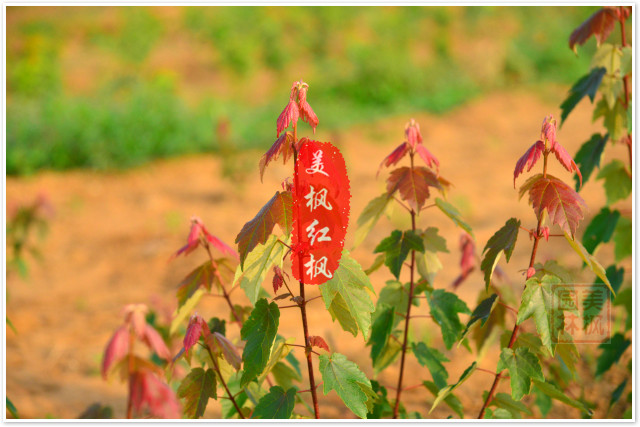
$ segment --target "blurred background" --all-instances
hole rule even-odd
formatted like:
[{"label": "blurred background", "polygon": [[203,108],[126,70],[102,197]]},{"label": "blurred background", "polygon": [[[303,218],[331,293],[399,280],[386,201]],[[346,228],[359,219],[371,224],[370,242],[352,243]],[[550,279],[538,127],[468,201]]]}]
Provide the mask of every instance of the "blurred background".
[{"label": "blurred background", "polygon": [[[99,369],[105,344],[122,321],[120,311],[128,303],[148,303],[158,327],[166,326],[176,306],[175,286],[204,259],[200,253],[166,262],[186,242],[191,214],[200,216],[210,232],[232,246],[238,232],[272,196],[292,170],[291,164],[271,163],[260,183],[258,160],[275,140],[276,119],[287,102],[292,81],[302,79],[309,84],[308,100],[321,121],[314,138],[335,143],[345,156],[352,187],[351,220],[345,247],[352,248],[354,224],[368,201],[384,192],[386,170],[376,179],[378,164],[404,139],[404,126],[412,117],[419,121],[427,148],[440,160],[440,173],[455,185],[447,196],[474,230],[478,252],[510,216],[521,218],[525,227],[535,226],[535,216],[525,200],[519,200],[513,182],[514,163],[539,136],[542,119],[552,112],[556,117],[572,83],[587,72],[596,45],[592,37],[575,55],[567,46],[570,33],[595,11],[594,7],[6,7],[7,84],[6,113],[7,286],[6,391],[22,418],[77,418],[95,403],[110,405],[114,417],[125,416],[126,386],[116,380],[103,382]],[[370,378],[374,378],[365,342],[341,331],[318,300],[309,306],[311,332],[324,337],[332,348],[356,362]],[[449,245],[435,286],[448,289],[460,272],[459,231],[448,218],[427,211],[419,219],[419,227],[436,226]],[[593,107],[585,98],[559,131],[559,140],[571,155],[603,125],[591,122]],[[409,221],[400,208],[382,221],[352,254],[365,268],[373,264],[375,246],[395,228],[408,227]],[[514,294],[519,296],[531,246],[522,233],[509,265],[501,263]],[[574,254],[560,243],[541,247],[538,260],[557,259],[587,283],[594,280]],[[458,396],[472,417],[481,407],[480,391],[489,388],[490,376],[477,374],[459,388]],[[602,186],[591,179],[580,193],[589,206],[586,225],[606,201]],[[614,371],[597,387],[586,387],[584,398],[597,403],[620,383],[626,372]],[[447,353],[450,378],[457,378],[477,355],[456,348]],[[456,292],[472,308],[485,285],[478,270]],[[279,332],[300,342],[302,333],[296,310],[283,310]],[[353,417],[333,392],[321,398],[322,417]],[[581,379],[588,385],[598,346],[581,346]],[[418,389],[406,392],[406,409],[424,412],[432,397]],[[219,297],[203,300],[197,310],[204,317],[228,315]],[[440,340],[427,322],[411,329],[415,337]],[[580,417],[579,411],[557,404],[549,417]],[[377,292],[391,276],[381,268],[370,277]],[[384,385],[397,380],[397,365],[375,377]],[[478,365],[495,370],[496,349],[488,350]],[[620,416],[625,408],[597,408],[594,417]],[[624,146],[613,145],[604,154],[628,161]],[[612,249],[606,246],[597,255],[603,266],[613,262]],[[571,175],[553,162],[551,173],[571,183]],[[220,404],[211,401],[205,417],[220,417]],[[235,291],[234,304],[249,304],[241,290]],[[440,407],[431,416],[445,419],[450,413]],[[298,134],[312,136],[311,128],[301,123]],[[237,339],[240,330],[229,324],[228,335]],[[424,372],[412,359],[409,372]],[[181,340],[173,339],[171,349],[176,355]],[[623,212],[631,213],[631,203],[624,202]],[[579,396],[583,389],[578,383],[572,392]],[[310,287],[309,299],[320,292]],[[508,393],[508,381],[499,389]]]},{"label": "blurred background", "polygon": [[275,118],[286,102],[291,82],[302,78],[311,84],[310,100],[325,130],[339,129],[391,115],[420,111],[442,113],[491,91],[526,87],[547,93],[572,82],[585,73],[595,43],[589,43],[577,58],[567,48],[569,33],[597,8],[593,7],[112,7],[7,7],[7,174],[27,175],[43,168],[60,170],[82,167],[101,169],[126,168],[156,158],[223,149],[225,135],[232,139],[236,148],[268,148]]}]

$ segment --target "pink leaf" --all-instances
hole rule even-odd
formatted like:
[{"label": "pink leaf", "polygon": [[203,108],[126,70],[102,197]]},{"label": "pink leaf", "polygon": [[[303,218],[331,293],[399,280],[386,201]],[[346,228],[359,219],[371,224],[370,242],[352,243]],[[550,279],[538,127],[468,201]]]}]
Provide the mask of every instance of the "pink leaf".
[{"label": "pink leaf", "polygon": [[384,159],[380,165],[377,175],[379,174],[381,170],[384,166],[389,167],[394,165],[400,161],[409,151],[409,146],[407,142],[404,142],[400,145],[391,153]]},{"label": "pink leaf", "polygon": [[419,124],[412,118],[409,123],[405,126],[405,134],[408,142],[412,147],[416,147],[417,144],[421,144],[423,140],[420,130]]},{"label": "pink leaf", "polygon": [[579,175],[580,186],[582,186],[582,176],[580,170],[571,156],[560,144],[559,142],[554,142],[556,143],[551,146],[551,150],[555,155],[557,159],[567,171],[571,172],[575,172]]},{"label": "pink leaf", "polygon": [[191,226],[189,234],[187,240],[187,244],[181,248],[173,255],[171,259],[175,258],[183,253],[186,255],[188,255],[198,247],[200,243],[200,236],[202,232],[203,225],[200,219],[196,216],[192,216],[191,221]]},{"label": "pink leaf", "polygon": [[267,165],[272,161],[277,160],[282,153],[283,159],[283,164],[286,164],[288,160],[293,154],[293,150],[292,146],[293,140],[293,136],[292,132],[287,131],[277,138],[277,139],[271,147],[262,157],[259,164],[261,182],[263,180],[263,176]]},{"label": "pink leaf", "polygon": [[204,327],[208,333],[208,327],[200,315],[194,314],[190,319],[185,336],[183,343],[185,351],[188,355],[188,352],[196,343],[203,334]]},{"label": "pink leaf", "polygon": [[328,352],[330,352],[329,346],[323,338],[319,336],[309,336],[308,339],[308,345],[312,347],[316,347],[321,348],[327,351]]},{"label": "pink leaf", "polygon": [[299,117],[299,109],[297,104],[294,100],[290,100],[289,102],[278,118],[277,121],[277,136],[279,136],[281,132],[288,128],[291,123],[295,124]]},{"label": "pink leaf", "polygon": [[439,167],[439,162],[437,158],[431,153],[427,149],[423,144],[419,144],[414,147],[416,151],[427,165],[432,169],[434,163],[437,171]]},{"label": "pink leaf", "polygon": [[514,170],[514,189],[516,179],[524,170],[525,166],[527,166],[527,172],[529,172],[535,164],[540,157],[544,150],[545,146],[543,141],[539,140],[530,147],[525,153],[518,161]]},{"label": "pink leaf", "polygon": [[469,275],[474,269],[476,264],[475,253],[475,246],[472,238],[466,233],[462,233],[460,237],[461,261],[460,259],[461,273],[454,281],[451,285],[455,290]]},{"label": "pink leaf", "polygon": [[148,410],[150,415],[154,417],[168,419],[180,419],[180,406],[177,398],[172,389],[158,378],[150,371],[143,370],[132,373],[130,377],[130,395],[133,408],[136,414],[141,414],[144,409]]},{"label": "pink leaf", "polygon": [[557,134],[556,125],[556,121],[551,113],[550,115],[546,116],[543,122],[541,132],[541,140],[548,142],[549,146],[553,146],[556,142],[556,132]]},{"label": "pink leaf", "polygon": [[529,267],[526,274],[526,279],[528,280],[530,278],[534,275],[536,271],[534,267]]},{"label": "pink leaf", "polygon": [[548,243],[549,237],[549,227],[545,226],[546,227],[541,227],[541,230],[542,234],[545,238]]},{"label": "pink leaf", "polygon": [[304,85],[300,88],[298,94],[300,115],[303,121],[307,122],[313,129],[315,135],[315,130],[319,122],[317,117],[310,105],[306,102],[306,97],[308,86]]},{"label": "pink leaf", "polygon": [[127,355],[129,348],[129,329],[127,325],[123,325],[115,331],[105,349],[101,371],[103,379],[107,379],[107,373],[112,365]]},{"label": "pink leaf", "polygon": [[[274,271],[273,284],[274,293],[277,293],[278,289],[282,287],[284,283],[284,274],[285,274],[279,266],[274,266],[273,271]],[[289,277],[288,275],[287,273],[287,277]]]},{"label": "pink leaf", "polygon": [[217,249],[224,254],[229,255],[237,259],[239,256],[237,252],[225,243],[216,237],[212,235],[203,227],[204,233],[207,239],[212,245],[213,247]]},{"label": "pink leaf", "polygon": [[217,332],[215,332],[207,336],[206,341],[209,346],[216,352],[221,351],[223,356],[227,362],[237,370],[241,369],[240,368],[242,359],[233,343],[221,334]]},{"label": "pink leaf", "polygon": [[148,311],[147,305],[143,304],[128,304],[123,309],[125,321],[135,333],[138,338],[142,339],[144,333],[146,322],[145,316]]},{"label": "pink leaf", "polygon": [[160,357],[168,361],[171,357],[170,352],[160,334],[150,325],[146,323],[143,338],[143,342]]}]

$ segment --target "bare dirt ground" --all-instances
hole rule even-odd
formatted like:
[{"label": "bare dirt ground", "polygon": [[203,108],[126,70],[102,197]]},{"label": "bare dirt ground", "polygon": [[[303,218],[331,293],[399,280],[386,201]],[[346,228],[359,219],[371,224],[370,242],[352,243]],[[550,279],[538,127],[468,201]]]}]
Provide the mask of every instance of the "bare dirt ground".
[{"label": "bare dirt ground", "polygon": [[[28,202],[39,192],[46,192],[56,210],[47,238],[40,245],[45,260],[31,263],[30,277],[26,281],[11,273],[7,279],[7,314],[19,332],[6,331],[6,391],[24,418],[75,418],[94,401],[111,405],[117,418],[125,414],[126,386],[116,381],[106,382],[98,375],[103,349],[113,330],[121,323],[120,310],[126,303],[143,302],[170,312],[175,304],[175,288],[180,279],[204,259],[202,253],[168,263],[169,255],[185,243],[191,214],[199,215],[212,233],[232,245],[238,231],[280,187],[280,181],[290,173],[291,164],[284,168],[280,163],[270,166],[261,185],[257,165],[262,152],[244,153],[254,166],[240,192],[229,180],[221,179],[221,160],[209,154],[158,162],[127,172],[100,173],[81,171],[58,173],[45,172],[29,178],[7,178],[6,202]],[[487,96],[440,117],[416,113],[429,150],[439,158],[441,174],[455,185],[449,196],[473,228],[479,250],[508,217],[519,217],[525,226],[535,226],[535,217],[526,200],[519,201],[513,186],[513,169],[517,160],[538,137],[543,116],[552,112],[559,117],[558,101],[544,101],[528,92]],[[327,135],[320,126],[316,140],[332,140],[345,155],[352,185],[352,225],[369,200],[383,192],[386,171],[375,177],[379,162],[402,140],[404,125],[410,117],[401,116]],[[318,300],[309,305],[311,334],[324,336],[333,350],[345,354],[371,377],[373,373],[364,340],[341,331]],[[446,289],[459,272],[458,229],[442,214],[430,209],[420,215],[419,227],[436,226],[448,242],[450,253],[441,257],[444,267],[435,285]],[[601,127],[591,124],[590,106],[582,104],[559,132],[559,141],[573,154],[582,142]],[[467,409],[466,417],[475,417],[481,405],[482,390],[489,389],[493,377],[478,371],[456,392]],[[373,262],[373,247],[393,229],[407,225],[400,208],[391,221],[384,219],[353,255],[365,268]],[[509,264],[500,263],[519,293],[531,246],[523,232]],[[538,260],[555,259],[579,269],[580,263],[562,239],[541,247]],[[447,352],[450,383],[477,357],[460,346]],[[333,392],[319,399],[323,418],[354,418]],[[603,188],[592,179],[581,193],[590,207],[585,225],[605,202]],[[302,331],[297,310],[282,310],[280,333],[301,342]],[[423,388],[405,392],[403,400],[408,408],[425,414],[433,399]],[[472,309],[483,286],[481,274],[475,272],[457,291]],[[587,397],[608,396],[618,383],[619,373],[611,372],[597,388],[586,387]],[[428,338],[443,349],[429,319],[415,319],[412,335]],[[197,309],[204,316],[228,316],[228,310],[218,298],[208,298]],[[409,385],[431,378],[410,356],[405,383]],[[477,361],[484,369],[495,370],[497,350],[495,346]],[[577,411],[556,403],[550,417],[580,417]],[[398,364],[377,377],[382,384],[395,387]],[[370,277],[377,292],[391,276],[383,268]],[[583,371],[594,360],[595,346],[581,346]],[[626,159],[622,147],[607,148],[606,155]],[[551,173],[568,181],[571,175],[553,165]],[[219,416],[218,403],[210,403],[207,416]],[[431,416],[443,418],[451,412],[440,406]],[[241,289],[232,294],[239,303],[247,303]],[[611,253],[598,253],[604,265],[611,260]],[[346,247],[351,247],[354,227],[349,230]],[[228,327],[231,337],[240,335],[236,326]],[[509,391],[508,381],[503,381],[499,391]],[[271,136],[265,136],[265,151],[271,143]],[[319,294],[317,289],[308,290],[309,298]],[[513,320],[507,316],[507,328]],[[599,409],[597,417],[606,415]]]}]

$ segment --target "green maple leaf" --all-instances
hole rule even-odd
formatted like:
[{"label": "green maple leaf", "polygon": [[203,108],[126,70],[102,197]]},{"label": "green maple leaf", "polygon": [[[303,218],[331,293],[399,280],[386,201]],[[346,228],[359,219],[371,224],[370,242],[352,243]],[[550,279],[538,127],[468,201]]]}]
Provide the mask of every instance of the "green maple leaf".
[{"label": "green maple leaf", "polygon": [[423,253],[416,253],[416,267],[419,274],[427,283],[432,284],[438,271],[442,269],[443,267],[437,255],[438,252],[448,253],[449,252],[446,246],[446,240],[438,234],[438,229],[433,227],[428,227],[424,232],[420,233],[425,249]]},{"label": "green maple leaf", "polygon": [[[575,163],[578,165],[583,178],[583,184],[587,182],[593,171],[596,166],[600,169],[600,160],[609,135],[593,134],[590,139],[583,144],[575,155]],[[576,182],[576,192],[581,188],[579,179],[577,174],[575,174],[574,178]]]},{"label": "green maple leaf", "polygon": [[481,270],[484,272],[485,286],[487,290],[491,282],[491,278],[500,256],[503,252],[508,263],[515,247],[516,242],[520,225],[520,221],[512,218],[506,222],[504,226],[495,233],[488,241],[483,251],[484,257],[481,263]]},{"label": "green maple leaf", "polygon": [[544,382],[543,380],[533,379],[533,383],[536,389],[543,393],[547,396],[554,399],[585,412],[588,415],[592,415],[592,411],[587,408],[584,404],[578,401],[567,396],[566,393],[560,390],[554,385],[548,382]]},{"label": "green maple leaf", "polygon": [[421,365],[427,367],[431,374],[435,385],[440,389],[447,386],[448,374],[447,370],[441,363],[450,361],[435,348],[429,348],[424,342],[414,343],[412,345],[412,350],[418,361]]},{"label": "green maple leaf", "polygon": [[364,240],[382,215],[386,212],[390,201],[394,199],[385,193],[380,196],[373,199],[369,202],[360,215],[357,220],[357,227],[355,232],[353,248],[359,246]]},{"label": "green maple leaf", "polygon": [[562,103],[560,107],[562,111],[561,116],[561,122],[564,122],[567,117],[575,107],[585,96],[589,96],[592,103],[594,99],[597,91],[601,83],[603,77],[606,73],[606,68],[602,67],[595,67],[588,74],[580,78],[570,89],[568,97]]},{"label": "green maple leaf", "polygon": [[187,417],[196,419],[201,417],[204,414],[209,398],[217,399],[216,384],[216,377],[215,373],[212,369],[194,368],[183,380],[177,391],[177,397],[185,399],[184,409],[184,413]]},{"label": "green maple leaf", "polygon": [[463,229],[473,237],[473,232],[470,226],[462,219],[460,214],[458,210],[451,204],[439,198],[436,198],[435,201],[436,206],[459,227]]},{"label": "green maple leaf", "polygon": [[601,343],[598,348],[603,350],[602,354],[598,357],[596,372],[595,374],[597,378],[610,369],[612,365],[616,363],[631,344],[631,341],[627,339],[621,333],[617,333],[611,338],[609,343]]},{"label": "green maple leaf", "polygon": [[241,380],[241,386],[245,385],[257,377],[263,371],[266,366],[270,356],[273,343],[278,329],[280,313],[277,304],[273,302],[269,304],[265,298],[258,300],[251,314],[244,324],[241,330],[241,337],[246,343],[243,353],[242,358],[244,362],[244,370]]},{"label": "green maple leaf", "polygon": [[329,356],[323,354],[319,356],[319,369],[323,378],[324,386],[323,390],[325,395],[332,390],[336,391],[338,395],[349,409],[360,418],[366,418],[369,407],[373,408],[373,402],[377,399],[377,395],[373,390],[370,382],[363,372],[359,369],[357,364],[348,360],[344,355],[337,353],[333,353]]},{"label": "green maple leaf", "polygon": [[524,347],[521,347],[515,350],[503,347],[497,367],[498,372],[507,369],[510,375],[511,387],[511,395],[516,401],[520,401],[525,395],[529,394],[531,387],[531,380],[536,379],[544,382],[544,377],[537,356]]},{"label": "green maple leaf", "polygon": [[375,248],[374,253],[385,253],[385,264],[390,270],[393,275],[398,279],[403,264],[411,250],[417,251],[423,253],[425,250],[423,240],[416,232],[409,230],[402,232],[398,230],[394,230],[389,237],[386,238]]},{"label": "green maple leaf", "polygon": [[619,220],[615,230],[613,239],[615,244],[615,248],[614,252],[616,262],[620,261],[629,256],[632,255],[632,224],[631,220],[625,217],[621,217]]},{"label": "green maple leaf", "polygon": [[395,316],[395,307],[384,305],[384,304],[378,306],[376,313],[380,313],[375,318],[371,330],[371,334],[368,345],[371,345],[371,358],[374,366],[382,353],[389,340],[390,335],[394,326],[393,323]]},{"label": "green maple leaf", "polygon": [[497,304],[498,294],[492,294],[491,296],[480,302],[480,304],[475,308],[471,314],[471,317],[466,326],[461,336],[460,340],[464,339],[470,329],[476,322],[481,321],[481,327],[485,325],[494,308]]},{"label": "green maple leaf", "polygon": [[451,349],[452,345],[457,341],[464,326],[460,321],[458,313],[469,314],[471,313],[465,302],[461,300],[454,294],[441,289],[437,289],[427,294],[427,299],[430,306],[430,312],[434,320],[441,328],[443,340],[447,349]]},{"label": "green maple leaf", "polygon": [[624,200],[631,194],[632,186],[632,182],[630,174],[627,170],[626,166],[621,161],[616,159],[609,163],[601,169],[596,178],[597,180],[604,179],[604,186],[607,199],[607,204],[610,205],[619,200]]},{"label": "green maple leaf", "polygon": [[286,391],[280,386],[274,386],[270,388],[269,393],[263,396],[258,402],[251,417],[253,419],[290,419],[295,405],[295,400],[297,389],[295,388],[291,388]]},{"label": "green maple leaf", "polygon": [[373,293],[373,288],[368,277],[363,271],[361,266],[352,258],[347,250],[343,250],[338,269],[334,273],[332,279],[319,286],[326,307],[334,320],[338,320],[343,329],[357,336],[358,330],[362,332],[364,339],[368,337],[371,324],[371,314],[374,310],[374,305],[371,299],[368,289]]},{"label": "green maple leaf", "polygon": [[259,297],[261,289],[261,285],[265,279],[267,274],[273,265],[277,265],[282,266],[282,256],[284,247],[278,240],[277,236],[271,235],[264,244],[258,244],[247,256],[245,260],[245,267],[243,272],[241,265],[237,267],[233,281],[234,286],[239,283],[251,303],[255,304]]},{"label": "green maple leaf", "polygon": [[560,279],[554,276],[544,276],[541,280],[536,277],[532,277],[526,282],[524,291],[522,295],[520,307],[518,311],[517,323],[520,324],[529,318],[533,317],[539,335],[543,344],[550,352],[553,355],[555,351],[555,344],[559,330],[556,326],[553,316],[553,286],[561,283]]},{"label": "green maple leaf", "polygon": [[301,381],[302,379],[301,375],[292,367],[280,361],[273,366],[270,372],[273,376],[277,384],[286,389],[292,388],[294,381]]},{"label": "green maple leaf", "polygon": [[584,246],[591,255],[599,244],[608,242],[612,236],[619,218],[620,216],[620,212],[616,210],[611,211],[608,207],[604,207],[590,222],[585,231],[582,238],[582,242]]},{"label": "green maple leaf", "polygon": [[580,243],[572,238],[569,234],[565,232],[564,234],[566,239],[570,245],[574,250],[582,259],[585,263],[603,282],[609,289],[615,297],[615,291],[612,287],[610,282],[606,275],[606,271],[605,270],[595,257],[590,254]]},{"label": "green maple leaf", "polygon": [[624,136],[628,129],[627,116],[627,112],[622,104],[623,103],[616,102],[612,108],[608,103],[604,96],[596,105],[593,115],[592,120],[593,121],[597,120],[600,116],[604,118],[603,125],[607,130],[612,141],[618,141]]},{"label": "green maple leaf", "polygon": [[[464,409],[462,404],[458,398],[454,394],[450,393],[444,398],[445,404],[451,408],[460,418],[464,418]],[[435,398],[437,396],[440,389],[440,387],[436,386],[435,383],[428,381],[424,381],[423,384]]]},{"label": "green maple leaf", "polygon": [[449,385],[446,387],[439,390],[430,410],[429,413],[431,413],[440,402],[447,399],[447,397],[451,395],[452,392],[469,378],[473,373],[477,367],[477,362],[474,361],[463,373],[455,384]]}]

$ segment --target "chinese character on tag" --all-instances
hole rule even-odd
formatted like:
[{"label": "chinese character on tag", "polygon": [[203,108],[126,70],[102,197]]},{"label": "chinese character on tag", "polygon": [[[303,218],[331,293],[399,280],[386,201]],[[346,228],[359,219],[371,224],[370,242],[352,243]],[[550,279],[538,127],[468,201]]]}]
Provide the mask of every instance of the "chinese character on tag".
[{"label": "chinese character on tag", "polygon": [[306,169],[307,174],[311,174],[320,173],[326,176],[330,176],[324,171],[324,165],[322,160],[323,154],[322,150],[318,150],[313,154],[313,158],[312,162],[311,167]]},{"label": "chinese character on tag", "polygon": [[326,257],[322,257],[316,261],[313,254],[310,254],[310,260],[303,265],[307,268],[306,274],[313,279],[320,274],[324,275],[326,278],[330,279],[332,278],[332,274],[326,270],[328,258]]},{"label": "chinese character on tag", "polygon": [[308,233],[307,237],[311,239],[310,243],[313,245],[317,239],[318,242],[327,241],[331,241],[331,237],[327,236],[328,231],[329,233],[329,226],[320,229],[316,231],[315,227],[320,223],[316,218],[306,229]]},{"label": "chinese character on tag", "polygon": [[306,206],[309,207],[312,212],[317,208],[321,206],[328,210],[332,210],[333,208],[331,204],[326,201],[328,190],[324,188],[316,192],[313,186],[310,186],[310,190],[308,194],[304,198],[308,200]]}]

